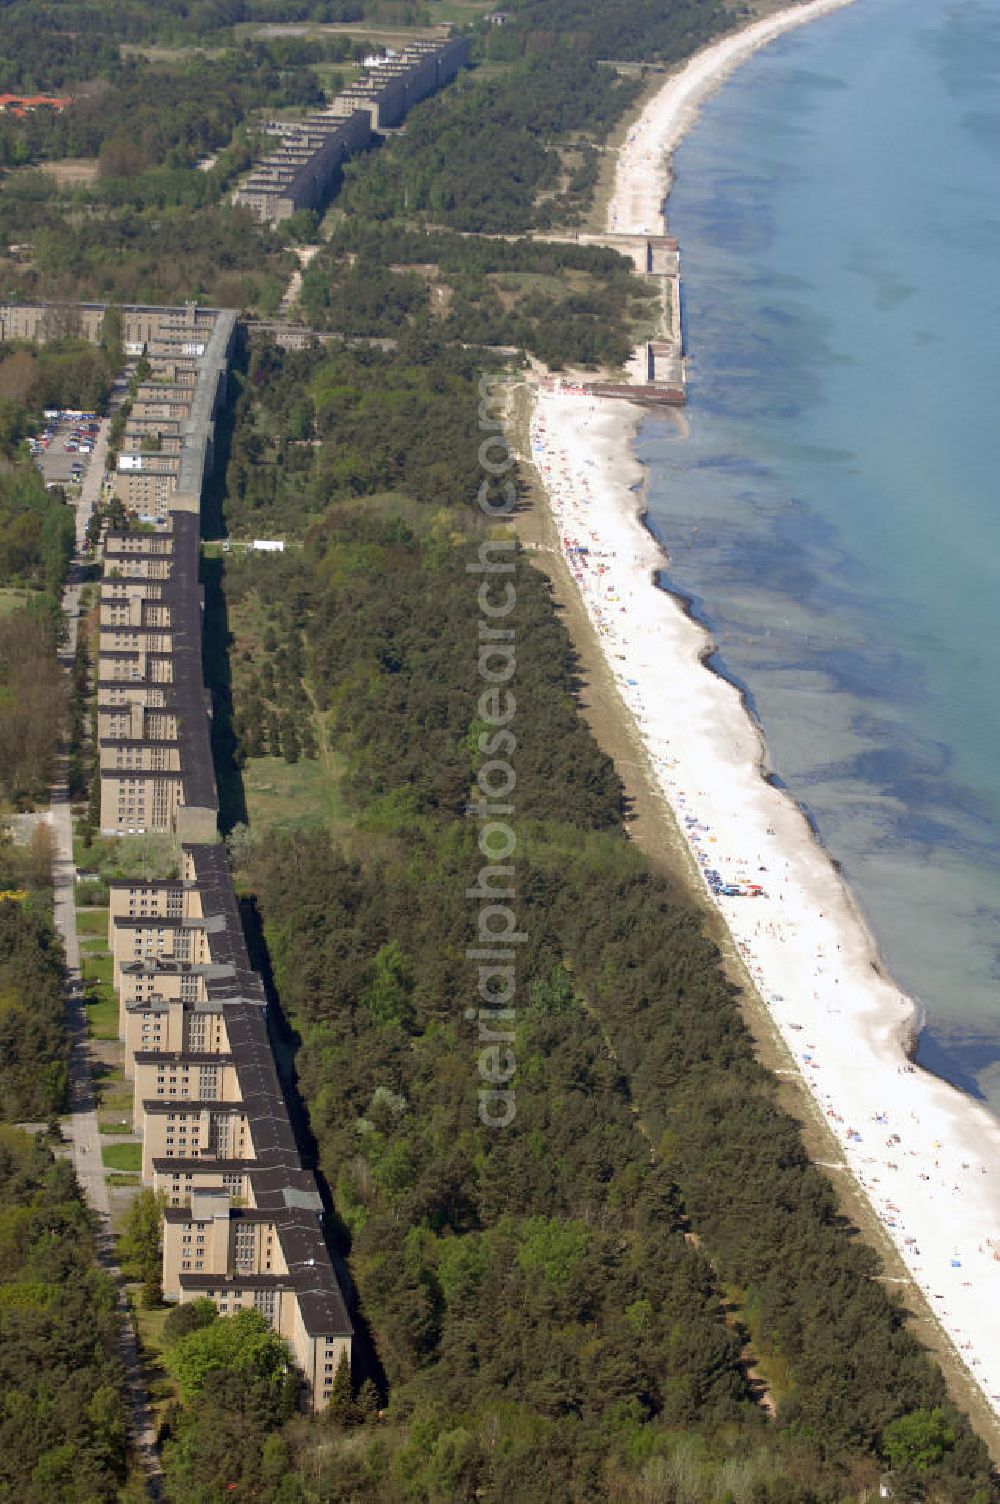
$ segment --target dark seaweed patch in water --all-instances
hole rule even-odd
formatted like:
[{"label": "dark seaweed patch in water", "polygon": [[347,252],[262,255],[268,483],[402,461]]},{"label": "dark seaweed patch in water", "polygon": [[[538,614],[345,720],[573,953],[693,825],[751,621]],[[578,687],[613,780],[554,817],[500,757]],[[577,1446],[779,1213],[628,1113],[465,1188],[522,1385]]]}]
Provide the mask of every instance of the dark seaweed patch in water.
[{"label": "dark seaweed patch in water", "polygon": [[964,1037],[959,1037],[959,1030],[952,1033],[943,1028],[927,1025],[919,1034],[915,1059],[918,1064],[935,1075],[951,1083],[981,1102],[988,1100],[978,1083],[977,1074],[985,1071],[1000,1059],[1000,1053],[995,1036],[971,1031],[964,1031]]},{"label": "dark seaweed patch in water", "polygon": [[865,784],[886,798],[885,817],[893,843],[924,859],[940,849],[975,863],[980,869],[997,869],[1000,843],[991,803],[965,786],[946,777],[954,759],[951,750],[942,743],[918,737],[891,721],[861,716],[852,727],[874,745],[843,761],[815,765],[807,774],[797,776],[796,782],[819,787],[829,783]]},{"label": "dark seaweed patch in water", "polygon": [[[756,256],[772,242],[773,232],[768,204],[768,195],[772,185],[770,174],[762,173],[755,178],[742,171],[728,172],[721,170],[712,171],[708,164],[700,164],[698,171],[708,169],[711,192],[699,200],[687,217],[695,233],[688,229],[688,237],[700,243],[724,247],[727,252],[741,254],[747,257]],[[678,183],[686,169],[678,171]]]},{"label": "dark seaweed patch in water", "polygon": [[[816,664],[835,681],[837,688],[855,698],[913,704],[926,697],[926,673],[918,663],[881,644],[864,647],[835,644],[824,648],[815,657]],[[870,722],[860,717],[856,722],[856,729],[860,735],[869,735],[877,729],[880,735],[890,723]]]},{"label": "dark seaweed patch in water", "polygon": [[[756,535],[725,529],[726,546],[720,545],[715,552],[713,575],[715,583],[753,581],[753,588],[797,603],[813,601],[822,587],[822,581],[800,552],[775,547],[774,540],[762,540]],[[740,629],[746,631],[749,627],[741,622]],[[759,631],[761,623],[754,628]]]},{"label": "dark seaweed patch in water", "polygon": [[853,772],[865,781],[885,787],[897,780],[918,787],[927,782],[938,782],[952,764],[953,754],[944,744],[929,739],[921,740],[910,730],[903,732],[889,721],[865,718],[858,723],[858,728],[865,737],[878,737],[883,745],[862,751],[852,760]]},{"label": "dark seaweed patch in water", "polygon": [[[795,101],[800,109],[806,104],[808,94],[813,92],[834,93],[843,93],[849,88],[845,80],[837,76],[803,67],[796,67],[788,70],[785,74],[790,92],[794,91]],[[778,39],[775,50],[776,56],[783,47],[783,39]]]}]

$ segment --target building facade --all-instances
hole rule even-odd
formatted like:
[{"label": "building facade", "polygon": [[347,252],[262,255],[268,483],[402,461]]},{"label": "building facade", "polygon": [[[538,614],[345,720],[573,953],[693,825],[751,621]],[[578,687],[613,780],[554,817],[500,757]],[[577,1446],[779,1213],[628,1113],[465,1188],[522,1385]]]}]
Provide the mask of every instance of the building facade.
[{"label": "building facade", "polygon": [[333,100],[329,108],[293,125],[274,123],[273,133],[280,135],[281,143],[233,194],[233,202],[250,210],[261,222],[278,223],[300,210],[319,208],[330,193],[346,159],[366,149],[375,133],[399,126],[412,106],[452,79],[469,60],[469,43],[463,36],[438,41],[424,40],[411,43],[402,51],[374,65]]},{"label": "building facade", "polygon": [[[218,827],[218,804],[210,737],[210,706],[203,675],[199,516],[203,480],[211,467],[215,412],[223,395],[235,324],[231,313],[143,308],[124,312],[125,341],[145,352],[157,378],[140,387],[121,449],[115,486],[136,521],[105,538],[96,681],[102,833],[122,836],[157,833],[177,855],[173,876],[121,878],[109,883],[108,938],[127,1078],[133,1083],[133,1124],[142,1134],[142,1179],[168,1196],[163,1229],[163,1289],[171,1300],[213,1299],[223,1316],[253,1306],[285,1338],[303,1375],[307,1404],[319,1409],[327,1402],[341,1354],[351,1355],[353,1332],[344,1289],[326,1238],[324,1205],[314,1176],[304,1168],[270,1041],[264,985],[248,959],[240,913]],[[62,327],[46,310],[0,309],[0,327],[23,339]],[[79,327],[97,337],[105,311],[95,306],[79,310]]]}]

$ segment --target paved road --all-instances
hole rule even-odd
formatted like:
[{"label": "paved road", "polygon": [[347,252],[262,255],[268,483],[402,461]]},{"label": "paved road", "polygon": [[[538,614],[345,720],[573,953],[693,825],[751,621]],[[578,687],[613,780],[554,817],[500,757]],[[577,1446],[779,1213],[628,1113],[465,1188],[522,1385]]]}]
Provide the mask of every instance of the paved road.
[{"label": "paved road", "polygon": [[[70,1109],[67,1129],[72,1142],[74,1167],[88,1204],[97,1217],[97,1249],[101,1263],[117,1282],[120,1319],[119,1352],[126,1374],[126,1397],[130,1412],[130,1436],[138,1469],[144,1478],[150,1499],[159,1500],[163,1493],[163,1477],[155,1440],[146,1382],[126,1300],[124,1279],[117,1262],[111,1224],[110,1194],[102,1162],[100,1136],[92,1074],[92,1054],[83,995],[76,917],[72,816],[67,784],[65,756],[61,756],[52,794],[49,819],[54,843],[54,918],[65,947],[67,968],[66,1024],[70,1047]],[[69,669],[75,653],[80,613],[81,552],[88,517],[101,492],[108,425],[104,422],[77,507],[77,555],[72,561],[63,600],[68,636],[60,658]]]}]

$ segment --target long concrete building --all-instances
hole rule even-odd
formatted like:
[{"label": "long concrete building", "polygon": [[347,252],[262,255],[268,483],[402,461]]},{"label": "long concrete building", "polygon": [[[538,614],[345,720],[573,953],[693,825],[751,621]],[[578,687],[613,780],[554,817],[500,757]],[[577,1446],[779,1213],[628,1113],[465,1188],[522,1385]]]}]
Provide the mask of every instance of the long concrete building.
[{"label": "long concrete building", "polygon": [[270,126],[271,131],[281,133],[281,145],[259,165],[233,195],[233,202],[250,209],[261,222],[279,223],[299,210],[317,208],[329,194],[346,159],[364,149],[375,133],[400,125],[412,106],[455,77],[469,59],[469,42],[464,36],[438,40],[419,40],[375,65],[334,99],[329,108],[299,123]]},{"label": "long concrete building", "polygon": [[[286,1339],[303,1376],[306,1404],[316,1410],[328,1403],[339,1363],[351,1359],[353,1339],[345,1273],[330,1253],[321,1188],[301,1156],[272,1047],[264,985],[249,957],[226,855],[218,833],[218,803],[202,657],[203,599],[199,578],[201,489],[212,464],[215,415],[223,398],[235,330],[234,313],[186,307],[121,309],[125,347],[148,358],[153,375],[138,388],[119,457],[114,485],[134,521],[106,537],[100,598],[96,712],[102,833],[121,836],[158,833],[175,838],[179,861],[174,876],[110,882],[109,934],[126,1076],[133,1084],[133,1123],[143,1136],[142,1178],[166,1196],[161,1279],[166,1297],[183,1303],[209,1297],[223,1316],[252,1306]],[[42,340],[66,333],[65,309],[0,305],[0,337]],[[98,339],[106,311],[101,305],[82,305],[71,320],[76,332]]]},{"label": "long concrete building", "polygon": [[224,847],[217,838],[217,801],[201,655],[201,591],[198,581],[198,517],[182,506],[146,530],[116,533],[106,539],[98,678],[102,828],[123,833],[154,830],[175,835],[180,843],[180,870],[175,878],[115,880],[109,886],[109,934],[126,1076],[133,1081],[133,1123],[142,1136],[142,1180],[166,1193],[162,1279],[165,1297],[183,1302],[209,1296],[224,1315],[252,1305],[287,1339],[305,1378],[310,1406],[326,1404],[342,1354],[351,1355],[352,1327],[343,1291],[324,1236],[324,1207],[314,1175],[304,1170],[269,1038],[264,984],[250,963]]}]

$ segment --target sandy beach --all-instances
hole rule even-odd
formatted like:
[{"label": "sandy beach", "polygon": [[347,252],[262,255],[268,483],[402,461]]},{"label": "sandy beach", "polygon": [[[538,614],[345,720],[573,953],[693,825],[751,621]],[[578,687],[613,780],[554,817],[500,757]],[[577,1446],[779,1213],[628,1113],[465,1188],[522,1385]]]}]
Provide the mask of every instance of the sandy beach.
[{"label": "sandy beach", "polygon": [[[563,552],[625,706],[633,716],[661,790],[751,975],[819,1110],[842,1146],[845,1160],[993,1412],[1000,1415],[1000,1124],[972,1099],[910,1064],[905,1051],[913,1032],[914,1005],[881,970],[873,943],[844,885],[795,803],[765,780],[766,751],[735,690],[703,665],[711,640],[654,581],[664,557],[641,521],[642,470],[630,446],[642,414],[627,403],[602,400],[558,384],[538,392],[531,422],[531,457],[545,487]],[[775,15],[707,48],[669,80],[645,109],[620,155],[608,229],[660,234],[668,154],[690,123],[697,106],[739,62],[780,32],[848,2],[819,1]]]}]

